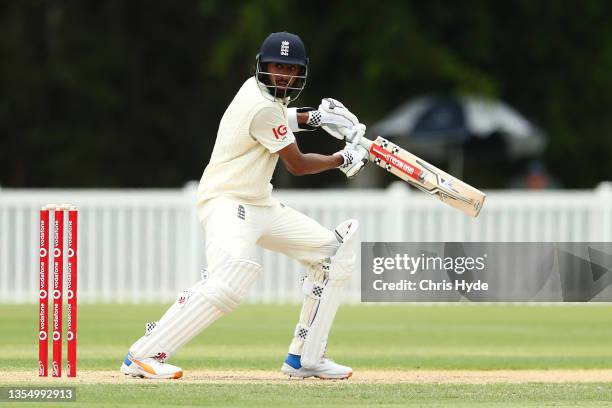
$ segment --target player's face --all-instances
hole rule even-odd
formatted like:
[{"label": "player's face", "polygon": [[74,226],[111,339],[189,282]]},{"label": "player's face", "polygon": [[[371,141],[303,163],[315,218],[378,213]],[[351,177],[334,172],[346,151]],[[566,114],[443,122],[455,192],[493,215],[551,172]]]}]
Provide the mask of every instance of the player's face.
[{"label": "player's face", "polygon": [[275,86],[280,89],[285,89],[293,83],[295,79],[295,76],[300,75],[301,70],[300,66],[294,64],[272,63],[268,63],[267,72],[270,73],[270,82]]}]

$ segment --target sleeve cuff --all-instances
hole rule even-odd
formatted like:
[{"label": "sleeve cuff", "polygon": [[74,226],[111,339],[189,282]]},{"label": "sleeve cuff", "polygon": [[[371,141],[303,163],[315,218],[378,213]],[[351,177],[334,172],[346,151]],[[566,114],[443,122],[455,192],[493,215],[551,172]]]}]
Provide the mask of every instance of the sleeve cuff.
[{"label": "sleeve cuff", "polygon": [[298,132],[302,130],[299,126],[297,119],[298,108],[289,108],[287,109],[288,121],[288,125],[292,132]]},{"label": "sleeve cuff", "polygon": [[281,145],[274,146],[273,148],[269,149],[270,153],[276,153],[281,150],[295,142],[295,138],[293,138],[293,139]]},{"label": "sleeve cuff", "polygon": [[288,123],[289,127],[294,133],[297,132],[306,130],[309,131],[316,130],[317,127],[305,124],[300,125],[297,118],[297,114],[307,112],[314,111],[317,109],[310,107],[303,107],[299,108],[287,108],[288,119]]}]

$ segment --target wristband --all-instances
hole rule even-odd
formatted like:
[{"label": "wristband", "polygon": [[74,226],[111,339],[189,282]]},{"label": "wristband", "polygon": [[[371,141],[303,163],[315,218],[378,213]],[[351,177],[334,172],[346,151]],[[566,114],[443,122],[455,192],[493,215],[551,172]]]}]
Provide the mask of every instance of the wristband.
[{"label": "wristband", "polygon": [[321,112],[318,110],[312,110],[308,112],[308,119],[306,125],[316,128],[321,126],[322,118]]}]

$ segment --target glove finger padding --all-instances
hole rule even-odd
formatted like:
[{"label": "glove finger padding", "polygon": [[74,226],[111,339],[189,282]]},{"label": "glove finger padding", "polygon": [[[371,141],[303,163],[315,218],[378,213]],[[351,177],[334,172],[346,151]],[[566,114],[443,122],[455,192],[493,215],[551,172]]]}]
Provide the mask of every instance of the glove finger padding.
[{"label": "glove finger padding", "polygon": [[327,132],[329,134],[335,138],[341,140],[345,140],[346,135],[343,133],[343,129],[347,129],[348,128],[336,125],[322,125],[321,128]]},{"label": "glove finger padding", "polygon": [[364,159],[356,163],[344,172],[346,173],[347,178],[352,178],[356,176],[365,166],[367,162],[368,161]]},{"label": "glove finger padding", "polygon": [[358,145],[360,140],[364,135],[366,131],[366,126],[360,123],[349,128],[343,128],[339,129],[339,132],[344,135],[345,135],[345,139],[347,143],[354,145]]},{"label": "glove finger padding", "polygon": [[324,98],[319,106],[319,110],[335,116],[343,118],[347,121],[354,125],[359,123],[358,118],[345,107],[341,102],[336,100],[332,98]]},{"label": "glove finger padding", "polygon": [[318,109],[322,115],[321,127],[327,132],[334,137],[341,140],[345,139],[346,135],[342,133],[342,128],[351,128],[354,126],[360,124],[358,118],[345,107],[341,102],[331,98],[323,98]]},{"label": "glove finger padding", "polygon": [[336,153],[342,156],[344,161],[342,165],[339,166],[339,168],[348,178],[352,178],[360,172],[368,161],[368,151],[363,147],[358,145],[349,144],[348,143],[344,149]]}]

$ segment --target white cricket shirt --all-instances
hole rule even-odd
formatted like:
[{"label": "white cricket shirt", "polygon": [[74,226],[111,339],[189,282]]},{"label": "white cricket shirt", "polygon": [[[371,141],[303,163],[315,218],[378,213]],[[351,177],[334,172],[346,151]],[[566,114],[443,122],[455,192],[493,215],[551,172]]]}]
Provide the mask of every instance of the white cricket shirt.
[{"label": "white cricket shirt", "polygon": [[274,203],[271,197],[272,186],[271,179],[279,157],[278,151],[296,141],[288,126],[287,109],[285,105],[267,98],[262,94],[265,90],[260,89],[255,77],[251,77],[243,85],[226,110],[220,123],[214,148],[209,163],[205,169],[198,188],[197,194],[198,208],[214,197],[223,196],[236,198],[248,204],[266,206]]}]

